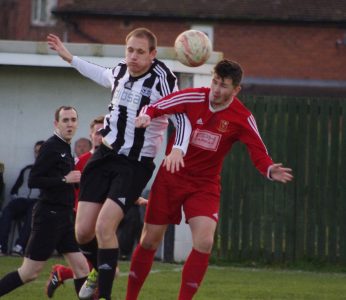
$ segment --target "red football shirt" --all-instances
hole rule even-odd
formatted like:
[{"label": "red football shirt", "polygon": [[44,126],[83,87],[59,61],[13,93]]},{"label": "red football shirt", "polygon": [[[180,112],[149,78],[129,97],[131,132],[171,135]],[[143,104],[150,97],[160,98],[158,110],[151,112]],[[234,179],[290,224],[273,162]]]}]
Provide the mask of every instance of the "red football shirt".
[{"label": "red football shirt", "polygon": [[[196,176],[206,176],[210,177],[219,176],[224,158],[235,142],[239,141],[245,144],[248,150],[251,160],[260,173],[268,177],[268,167],[274,163],[269,155],[258,131],[255,119],[249,110],[236,97],[228,107],[218,111],[213,109],[210,105],[209,98],[210,88],[192,88],[180,91],[167,96],[155,104],[148,106],[145,112],[152,118],[165,114],[186,113],[191,123],[192,129],[189,146],[186,154],[184,158],[185,166],[180,172]],[[168,154],[171,150],[175,136],[172,136],[167,147]]]}]

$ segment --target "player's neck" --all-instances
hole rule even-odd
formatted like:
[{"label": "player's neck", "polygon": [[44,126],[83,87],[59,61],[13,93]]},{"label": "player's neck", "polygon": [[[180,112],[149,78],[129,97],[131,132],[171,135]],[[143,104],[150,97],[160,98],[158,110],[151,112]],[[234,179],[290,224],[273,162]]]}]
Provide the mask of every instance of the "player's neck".
[{"label": "player's neck", "polygon": [[211,100],[210,99],[210,104],[211,108],[215,111],[219,111],[224,109],[228,107],[229,107],[229,105],[233,102],[234,98],[235,97],[233,97],[229,98],[227,101],[220,103],[215,102]]}]

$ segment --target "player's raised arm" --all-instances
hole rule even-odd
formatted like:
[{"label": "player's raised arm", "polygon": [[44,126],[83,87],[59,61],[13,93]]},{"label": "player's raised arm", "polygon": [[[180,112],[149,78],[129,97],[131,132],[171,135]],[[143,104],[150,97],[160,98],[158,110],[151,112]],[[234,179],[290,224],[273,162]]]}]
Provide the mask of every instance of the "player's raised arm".
[{"label": "player's raised arm", "polygon": [[72,61],[73,56],[67,49],[62,42],[59,37],[53,34],[49,34],[47,37],[47,41],[50,48],[51,49],[56,51],[61,58],[69,63],[73,62]]}]

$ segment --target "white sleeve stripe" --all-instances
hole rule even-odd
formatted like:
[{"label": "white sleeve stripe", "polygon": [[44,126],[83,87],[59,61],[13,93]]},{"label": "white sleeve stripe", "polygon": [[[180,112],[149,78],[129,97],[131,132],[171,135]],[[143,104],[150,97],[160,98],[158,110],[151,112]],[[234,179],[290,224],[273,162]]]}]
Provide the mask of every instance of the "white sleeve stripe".
[{"label": "white sleeve stripe", "polygon": [[176,130],[175,145],[182,145],[184,138],[184,130],[183,130],[185,126],[185,120],[182,114],[175,114],[175,117],[177,121],[177,125],[178,123]]},{"label": "white sleeve stripe", "polygon": [[146,106],[143,106],[140,112],[140,115],[146,114],[148,106],[149,105],[144,105]]},{"label": "white sleeve stripe", "polygon": [[157,103],[153,105],[160,109],[164,109],[167,108],[183,103],[191,103],[195,102],[196,103],[200,102],[204,102],[205,100],[204,94],[194,93],[190,93],[192,94],[179,94],[175,96],[170,99],[160,102]]},{"label": "white sleeve stripe", "polygon": [[255,119],[252,114],[251,116],[247,118],[249,119],[247,119],[250,126],[254,131],[259,138],[262,144],[265,149],[266,153],[268,154],[267,148],[266,148],[265,144],[264,144],[259,132],[257,126]]},{"label": "white sleeve stripe", "polygon": [[253,116],[254,115],[252,115],[248,117],[248,121],[253,130],[257,133],[258,136],[260,136],[257,126],[256,122]]},{"label": "white sleeve stripe", "polygon": [[167,78],[165,70],[164,70],[157,65],[157,66],[154,67],[154,71],[157,73],[161,80],[160,80],[162,88],[164,89],[163,94],[164,96],[167,95],[167,90],[169,90],[169,88],[167,86],[167,82],[166,78]]},{"label": "white sleeve stripe", "polygon": [[163,96],[165,96],[171,93],[171,91],[169,87],[169,85],[167,81],[167,71],[164,69],[159,65],[156,65],[154,69],[162,80],[161,79],[162,88],[164,89],[163,92]]},{"label": "white sleeve stripe", "polygon": [[190,100],[185,100],[177,101],[169,105],[165,104],[167,105],[158,105],[157,108],[161,109],[165,109],[169,108],[173,106],[175,106],[182,103],[192,103],[203,102],[201,101],[196,101],[192,99]]}]

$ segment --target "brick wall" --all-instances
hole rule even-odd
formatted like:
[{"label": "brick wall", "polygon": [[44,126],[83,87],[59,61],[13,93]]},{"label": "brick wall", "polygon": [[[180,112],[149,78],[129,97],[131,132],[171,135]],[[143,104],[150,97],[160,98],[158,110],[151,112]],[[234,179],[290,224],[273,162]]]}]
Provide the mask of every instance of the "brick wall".
[{"label": "brick wall", "polygon": [[[335,26],[319,24],[308,25],[304,24],[293,24],[249,22],[214,23],[214,50],[224,52],[225,57],[238,61],[244,67],[246,76],[267,78],[333,80],[346,80],[346,46],[336,47],[336,40],[342,38],[346,30]],[[50,32],[63,36],[70,42],[83,42],[88,43],[92,42],[122,44],[128,32],[137,27],[146,27],[152,30],[157,34],[160,46],[172,46],[177,35],[191,26],[193,22],[169,20],[165,21],[140,19],[134,20],[104,17],[76,17],[72,19],[74,24],[58,20],[55,26],[49,27],[31,26],[30,21],[31,10],[30,1],[17,1],[8,13],[10,21],[5,29],[0,30],[0,38],[7,39],[32,40],[45,40],[46,35]]]},{"label": "brick wall", "polygon": [[[344,35],[344,30],[329,26],[313,25],[315,26],[291,25],[237,23],[231,24],[220,23],[214,25],[214,50],[224,52],[225,57],[235,60],[242,64],[247,76],[271,78],[280,78],[334,80],[346,80],[346,46],[336,47],[336,40]],[[185,22],[178,23],[171,21],[162,22],[158,21],[134,21],[128,22],[106,19],[97,19],[89,20],[80,18],[80,29],[104,43],[111,43],[122,44],[128,32],[137,27],[144,26],[154,31],[158,38],[160,46],[172,46],[177,35],[182,31],[190,28],[191,23]],[[87,40],[75,34],[69,34],[69,41],[88,42]]]}]

